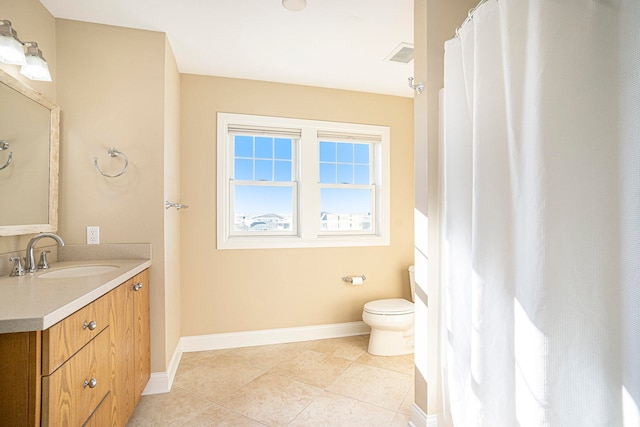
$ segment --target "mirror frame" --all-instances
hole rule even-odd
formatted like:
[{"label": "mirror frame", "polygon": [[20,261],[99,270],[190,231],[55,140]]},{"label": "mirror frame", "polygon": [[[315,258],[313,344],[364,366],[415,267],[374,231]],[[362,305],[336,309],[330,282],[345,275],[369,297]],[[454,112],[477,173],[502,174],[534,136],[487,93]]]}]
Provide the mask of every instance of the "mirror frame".
[{"label": "mirror frame", "polygon": [[28,234],[43,232],[53,232],[57,231],[58,221],[58,204],[59,140],[60,107],[55,104],[46,97],[4,71],[0,68],[0,84],[4,84],[30,99],[50,110],[49,154],[49,180],[48,223],[40,224],[12,225],[0,225],[0,236],[8,236]]}]

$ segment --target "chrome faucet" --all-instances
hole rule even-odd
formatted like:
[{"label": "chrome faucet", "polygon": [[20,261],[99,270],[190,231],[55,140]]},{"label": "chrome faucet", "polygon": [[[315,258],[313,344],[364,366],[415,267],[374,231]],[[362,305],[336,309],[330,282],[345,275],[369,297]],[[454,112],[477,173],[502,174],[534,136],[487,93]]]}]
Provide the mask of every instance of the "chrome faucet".
[{"label": "chrome faucet", "polygon": [[43,238],[50,238],[56,241],[59,246],[64,246],[64,242],[61,237],[53,233],[40,233],[35,236],[29,241],[26,250],[25,272],[29,273],[33,273],[37,270],[37,266],[34,257],[34,247],[37,242]]}]

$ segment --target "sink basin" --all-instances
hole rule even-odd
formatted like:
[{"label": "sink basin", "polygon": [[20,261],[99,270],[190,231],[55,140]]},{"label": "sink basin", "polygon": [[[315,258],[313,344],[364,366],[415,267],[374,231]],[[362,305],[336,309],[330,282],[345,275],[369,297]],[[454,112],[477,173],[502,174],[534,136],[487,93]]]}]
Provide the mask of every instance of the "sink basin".
[{"label": "sink basin", "polygon": [[74,266],[57,269],[43,273],[38,276],[41,278],[47,278],[51,279],[56,278],[73,278],[97,275],[109,272],[115,270],[120,267],[113,265],[82,265],[80,266]]}]

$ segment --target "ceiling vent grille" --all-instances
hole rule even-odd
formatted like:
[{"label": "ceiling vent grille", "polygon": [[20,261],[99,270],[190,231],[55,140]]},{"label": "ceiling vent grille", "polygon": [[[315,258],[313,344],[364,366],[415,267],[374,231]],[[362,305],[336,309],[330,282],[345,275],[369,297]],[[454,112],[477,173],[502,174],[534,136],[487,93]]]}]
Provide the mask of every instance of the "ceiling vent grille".
[{"label": "ceiling vent grille", "polygon": [[412,44],[406,43],[400,43],[385,59],[385,61],[397,62],[402,63],[407,63],[411,62],[414,58],[414,48]]}]

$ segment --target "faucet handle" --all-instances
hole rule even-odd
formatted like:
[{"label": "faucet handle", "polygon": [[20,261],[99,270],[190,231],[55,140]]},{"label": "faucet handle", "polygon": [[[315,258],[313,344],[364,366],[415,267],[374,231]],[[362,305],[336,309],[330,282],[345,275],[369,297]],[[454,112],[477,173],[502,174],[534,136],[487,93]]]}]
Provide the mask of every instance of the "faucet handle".
[{"label": "faucet handle", "polygon": [[39,264],[38,262],[37,269],[47,269],[49,268],[49,264],[47,258],[47,254],[51,252],[48,250],[43,250],[40,255]]},{"label": "faucet handle", "polygon": [[11,274],[10,272],[10,276],[24,276],[25,274],[25,270],[22,264],[22,260],[19,256],[15,256],[10,258],[10,261],[14,261],[14,265]]}]

